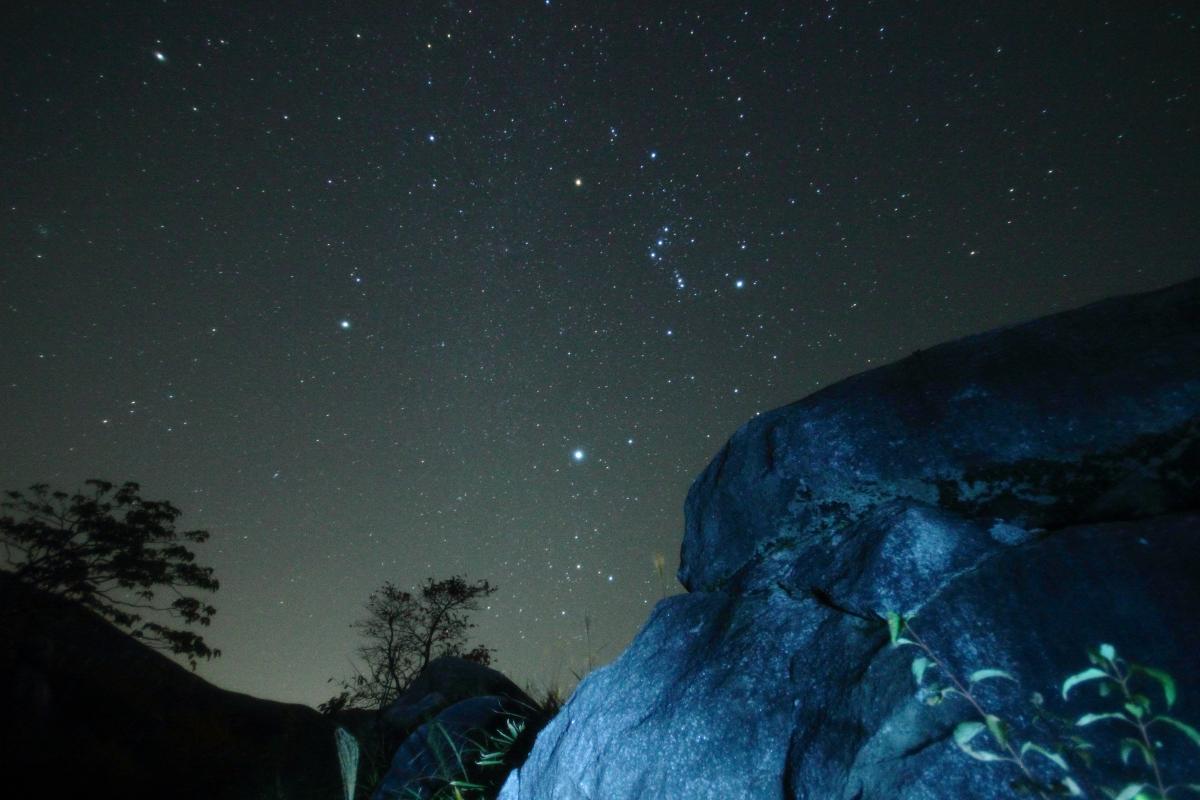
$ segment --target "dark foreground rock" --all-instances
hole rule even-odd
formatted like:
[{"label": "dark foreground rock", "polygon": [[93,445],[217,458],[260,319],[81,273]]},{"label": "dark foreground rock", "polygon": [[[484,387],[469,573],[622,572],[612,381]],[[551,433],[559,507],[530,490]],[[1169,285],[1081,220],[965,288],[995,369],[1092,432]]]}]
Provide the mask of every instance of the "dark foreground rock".
[{"label": "dark foreground rock", "polygon": [[536,702],[508,678],[497,670],[466,659],[450,656],[442,656],[431,661],[410,684],[405,692],[383,709],[382,718],[394,732],[406,734],[452,705],[471,698],[489,696],[505,698],[512,703],[532,709],[536,707]]},{"label": "dark foreground rock", "polygon": [[[662,601],[629,649],[615,663],[590,675],[540,736],[527,764],[504,785],[504,800],[616,800],[659,797],[898,799],[1013,797],[1024,777],[1013,763],[976,761],[954,744],[955,728],[979,717],[969,704],[952,695],[935,704],[947,670],[930,668],[919,687],[912,671],[917,649],[891,646],[883,615],[898,611],[958,680],[984,668],[1006,670],[1020,680],[986,679],[973,688],[984,709],[1009,722],[1014,742],[1055,747],[1065,733],[1083,733],[1095,746],[1094,770],[1067,756],[1082,793],[1095,798],[1149,774],[1136,758],[1122,766],[1117,721],[1073,728],[1078,715],[1114,708],[1090,683],[1061,698],[1062,680],[1089,666],[1087,649],[1109,642],[1130,659],[1166,670],[1180,681],[1172,717],[1200,724],[1200,283],[1192,282],[1159,292],[1118,299],[934,348],[892,365],[860,375],[743,426],[689,492],[680,578],[691,593]],[[1169,781],[1200,783],[1200,750],[1179,732],[1159,724],[1157,757]],[[1066,775],[1032,750],[1025,759],[1036,780],[1047,784]],[[986,731],[968,746],[1004,752]],[[1141,684],[1159,711],[1166,706],[1159,686]]]},{"label": "dark foreground rock", "polygon": [[79,606],[34,591],[0,572],[0,763],[4,763],[3,793],[8,797],[187,798],[211,800],[292,799],[335,800],[343,795],[333,724],[311,708],[263,700],[217,688]]},{"label": "dark foreground rock", "polygon": [[[537,703],[501,672],[463,658],[444,656],[431,661],[402,694],[382,711],[380,718],[393,736],[398,736],[398,747],[389,744],[390,763],[373,796],[373,800],[422,800],[436,795],[458,780],[488,788],[488,796],[493,796],[509,771],[524,761],[536,733],[546,723],[546,716]],[[498,763],[481,767],[476,763],[484,752],[496,752],[502,743],[505,756]],[[501,742],[497,736],[513,736],[515,740]]]},{"label": "dark foreground rock", "polygon": [[[531,709],[498,696],[479,696],[460,701],[444,709],[429,721],[419,726],[403,743],[396,752],[386,775],[372,796],[373,800],[421,800],[446,795],[446,790],[457,782],[465,782],[489,790],[487,796],[493,796],[511,768],[501,764],[481,767],[479,763],[485,753],[498,752],[501,745],[498,735],[516,733],[530,723]],[[506,765],[528,753],[528,742],[521,742],[525,752],[515,752],[504,742]],[[521,728],[509,727],[509,722],[521,724]]]}]

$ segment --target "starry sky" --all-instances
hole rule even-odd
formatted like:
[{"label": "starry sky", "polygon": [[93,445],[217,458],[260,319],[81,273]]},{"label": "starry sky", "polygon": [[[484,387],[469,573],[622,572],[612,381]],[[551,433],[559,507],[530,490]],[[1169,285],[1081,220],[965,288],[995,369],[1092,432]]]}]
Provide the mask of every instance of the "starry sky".
[{"label": "starry sky", "polygon": [[145,495],[183,508],[181,525],[213,532],[200,552],[222,583],[208,640],[225,654],[199,671],[222,687],[314,705],[334,693],[326,679],[348,675],[354,622],[372,588],[462,573],[500,586],[478,618],[478,639],[497,649],[496,665],[522,684],[571,686],[575,674],[618,655],[660,597],[673,591],[686,487],[737,427],[756,414],[937,342],[1123,293],[1160,287],[1196,275],[1200,45],[1197,4],[930,2],[405,2],[38,3],[2,12],[0,131],[0,489],[44,481],[73,490],[87,477],[140,481]]}]

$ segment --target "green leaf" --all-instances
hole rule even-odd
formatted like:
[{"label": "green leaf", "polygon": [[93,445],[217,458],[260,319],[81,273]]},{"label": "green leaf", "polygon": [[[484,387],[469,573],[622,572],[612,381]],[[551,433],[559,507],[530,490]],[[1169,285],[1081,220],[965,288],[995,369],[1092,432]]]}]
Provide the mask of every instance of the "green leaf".
[{"label": "green leaf", "polygon": [[960,746],[960,749],[969,756],[977,760],[985,762],[990,762],[1007,761],[1011,760],[999,754],[983,750],[976,750],[966,746]]},{"label": "green leaf", "polygon": [[999,678],[1005,679],[1014,682],[1018,682],[1016,678],[1009,673],[1005,671],[997,669],[982,669],[974,672],[969,676],[969,683],[974,684],[985,680]]},{"label": "green leaf", "polygon": [[1153,668],[1138,666],[1133,668],[1158,682],[1161,685],[1167,707],[1169,710],[1173,705],[1177,698],[1176,686],[1172,676],[1165,671]]},{"label": "green leaf", "polygon": [[1074,724],[1080,727],[1090,725],[1095,722],[1107,719],[1116,719],[1128,722],[1131,721],[1122,714],[1113,712],[1108,713],[1092,714],[1091,713],[1081,716]]},{"label": "green leaf", "polygon": [[1002,761],[1009,760],[998,754],[987,751],[973,749],[968,745],[977,735],[988,727],[983,723],[976,721],[969,721],[958,724],[953,733],[954,742],[963,752],[971,757],[981,761]]},{"label": "green leaf", "polygon": [[1162,715],[1153,718],[1152,722],[1161,722],[1170,725],[1183,733],[1198,747],[1200,747],[1200,731],[1193,727],[1174,718]]},{"label": "green leaf", "polygon": [[1068,776],[1061,779],[1061,783],[1067,790],[1068,796],[1077,797],[1083,796],[1083,791],[1075,780]]},{"label": "green leaf", "polygon": [[1032,742],[1025,742],[1020,749],[1020,753],[1023,757],[1027,752],[1035,752],[1050,760],[1061,769],[1065,772],[1070,772],[1069,768],[1066,762],[1060,755]]},{"label": "green leaf", "polygon": [[968,743],[986,728],[986,724],[976,721],[966,721],[957,725],[953,733],[953,737],[956,744],[960,746],[964,745]]},{"label": "green leaf", "polygon": [[1114,661],[1116,658],[1116,652],[1114,647],[1109,644],[1101,644],[1098,649],[1099,656],[1104,659],[1110,662]]},{"label": "green leaf", "polygon": [[1140,704],[1133,702],[1124,704],[1124,709],[1137,719],[1141,719],[1146,712],[1145,708]]},{"label": "green leaf", "polygon": [[997,742],[1003,747],[1008,746],[1008,727],[1006,722],[995,715],[988,713],[985,717],[985,723],[989,731]]},{"label": "green leaf", "polygon": [[1090,668],[1070,676],[1064,681],[1062,689],[1062,696],[1064,700],[1068,700],[1068,694],[1073,687],[1084,682],[1099,679],[1105,679],[1109,677],[1102,670],[1095,668]]},{"label": "green leaf", "polygon": [[1123,788],[1120,792],[1113,797],[1113,800],[1132,800],[1148,785],[1141,783],[1130,783]]},{"label": "green leaf", "polygon": [[1147,766],[1153,766],[1154,761],[1154,757],[1144,743],[1138,740],[1130,738],[1125,738],[1121,740],[1120,749],[1120,757],[1123,764],[1128,765],[1129,756],[1136,750],[1141,753]]},{"label": "green leaf", "polygon": [[929,659],[925,657],[919,657],[913,660],[911,667],[912,672],[917,684],[922,685],[924,674],[930,663]]},{"label": "green leaf", "polygon": [[897,646],[901,628],[903,622],[901,616],[897,613],[893,611],[887,611],[885,616],[887,621],[890,641],[893,646]]}]

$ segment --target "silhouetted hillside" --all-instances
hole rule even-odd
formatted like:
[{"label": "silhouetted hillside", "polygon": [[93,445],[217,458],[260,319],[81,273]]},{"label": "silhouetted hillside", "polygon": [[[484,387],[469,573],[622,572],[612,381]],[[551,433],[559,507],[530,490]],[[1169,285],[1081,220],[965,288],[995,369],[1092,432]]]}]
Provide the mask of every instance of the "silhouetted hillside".
[{"label": "silhouetted hillside", "polygon": [[87,610],[31,589],[0,571],[0,689],[4,711],[0,716],[0,762],[6,797],[152,797],[224,799],[261,798],[339,798],[342,793],[333,725],[312,708],[269,701],[217,688],[156,651],[141,644]]}]

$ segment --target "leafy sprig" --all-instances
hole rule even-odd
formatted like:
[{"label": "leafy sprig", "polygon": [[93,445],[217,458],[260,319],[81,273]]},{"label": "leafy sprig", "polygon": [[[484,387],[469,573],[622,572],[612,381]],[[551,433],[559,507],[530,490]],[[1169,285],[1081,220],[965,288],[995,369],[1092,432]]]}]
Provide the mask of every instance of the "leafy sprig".
[{"label": "leafy sprig", "polygon": [[[1088,653],[1091,666],[1064,679],[1060,692],[1065,702],[1073,690],[1084,684],[1095,683],[1102,698],[1112,698],[1115,707],[1078,716],[1055,745],[1047,746],[1028,739],[1019,743],[1010,723],[983,707],[975,688],[987,680],[1018,681],[1010,672],[993,668],[976,669],[965,680],[957,676],[937,653],[912,627],[911,621],[892,611],[884,615],[892,645],[914,647],[921,653],[912,660],[911,671],[924,702],[933,706],[954,697],[968,703],[976,717],[958,724],[951,735],[954,743],[963,753],[978,761],[1009,763],[1022,773],[1017,786],[1042,798],[1085,795],[1083,787],[1090,782],[1067,758],[1073,755],[1082,767],[1092,768],[1095,745],[1073,731],[1103,722],[1128,726],[1130,734],[1120,739],[1118,756],[1126,767],[1138,755],[1148,774],[1145,780],[1134,780],[1118,788],[1105,787],[1100,789],[1110,800],[1170,800],[1185,791],[1200,795],[1200,783],[1166,783],[1158,753],[1161,743],[1151,736],[1159,730],[1173,729],[1200,748],[1200,730],[1156,708],[1153,699],[1132,683],[1138,676],[1156,685],[1166,711],[1170,711],[1179,697],[1176,682],[1168,672],[1122,659],[1111,644],[1103,644]],[[1050,780],[1040,780],[1029,758],[1035,754],[1055,768]],[[1041,693],[1034,693],[1030,700],[1039,711],[1043,701]],[[980,737],[990,737],[991,745],[979,745]],[[926,680],[936,673],[941,679]]]},{"label": "leafy sprig", "polygon": [[1158,744],[1152,737],[1151,732],[1165,727],[1179,732],[1200,748],[1200,730],[1170,715],[1155,712],[1152,698],[1132,687],[1132,680],[1140,675],[1157,684],[1161,692],[1166,709],[1170,711],[1177,699],[1177,687],[1171,675],[1161,670],[1130,662],[1119,656],[1112,644],[1102,644],[1088,654],[1092,666],[1067,678],[1062,684],[1061,693],[1064,701],[1068,699],[1071,691],[1082,684],[1096,682],[1101,696],[1114,698],[1117,707],[1113,710],[1083,714],[1073,723],[1078,727],[1087,727],[1100,722],[1112,722],[1126,725],[1132,735],[1120,738],[1119,756],[1122,763],[1128,765],[1135,754],[1140,755],[1143,765],[1150,772],[1149,780],[1130,782],[1118,790],[1107,792],[1115,800],[1167,800],[1173,791],[1188,790],[1200,796],[1200,784],[1188,783],[1169,785],[1165,782],[1157,752]]}]

